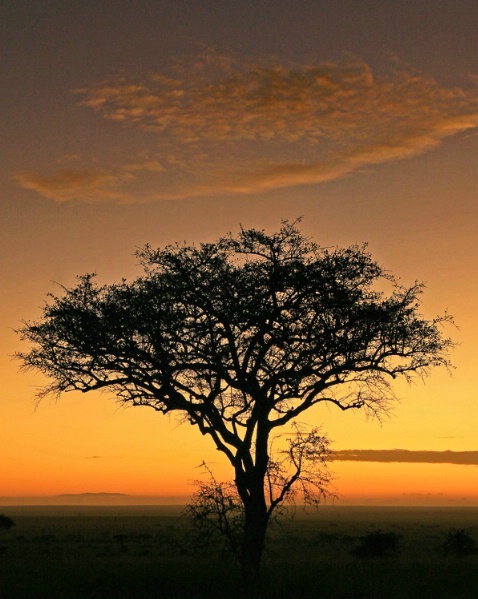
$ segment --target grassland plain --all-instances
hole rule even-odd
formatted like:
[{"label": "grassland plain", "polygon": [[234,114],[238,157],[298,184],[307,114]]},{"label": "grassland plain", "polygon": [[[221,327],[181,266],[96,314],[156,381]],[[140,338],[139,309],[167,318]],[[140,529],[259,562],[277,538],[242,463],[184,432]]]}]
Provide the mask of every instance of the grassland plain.
[{"label": "grassland plain", "polygon": [[[216,545],[198,546],[189,523],[181,514],[180,506],[96,507],[29,506],[0,508],[1,512],[15,519],[16,527],[0,532],[0,599],[215,599],[243,597],[239,570],[232,557]],[[478,508],[365,508],[324,506],[315,511],[304,512],[298,507],[292,517],[286,517],[272,528],[264,564],[263,581],[260,596],[269,599],[301,598],[308,599],[476,599],[478,595],[478,553],[462,556],[442,550],[451,530],[466,531],[466,535],[478,539]],[[378,530],[393,533],[398,540],[398,550],[386,556],[359,557],[354,551],[364,537]]]}]

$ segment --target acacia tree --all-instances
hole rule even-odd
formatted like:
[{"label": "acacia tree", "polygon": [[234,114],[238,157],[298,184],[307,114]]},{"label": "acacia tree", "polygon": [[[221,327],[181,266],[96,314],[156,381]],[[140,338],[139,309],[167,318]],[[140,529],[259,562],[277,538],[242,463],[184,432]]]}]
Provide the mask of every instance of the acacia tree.
[{"label": "acacia tree", "polygon": [[372,259],[365,246],[342,249],[323,249],[304,237],[294,223],[284,223],[279,231],[270,235],[252,228],[201,246],[176,245],[154,250],[149,245],[137,253],[145,273],[134,281],[98,286],[93,275],[80,276],[77,285],[49,298],[40,322],[25,323],[20,333],[33,344],[29,352],[19,354],[25,368],[36,368],[53,380],[40,394],[110,389],[122,404],[150,407],[163,414],[176,412],[210,438],[232,465],[235,485],[244,508],[244,531],[240,541],[244,571],[258,574],[266,530],[272,512],[300,481],[309,497],[326,492],[327,476],[323,468],[328,441],[315,430],[304,435],[299,429],[290,439],[286,465],[271,454],[271,440],[283,426],[289,428],[308,408],[325,401],[341,410],[364,409],[377,415],[384,411],[392,397],[391,380],[426,374],[432,366],[447,365],[451,341],[443,336],[440,325],[450,319],[446,315],[428,321],[419,314],[420,283],[404,288]]}]

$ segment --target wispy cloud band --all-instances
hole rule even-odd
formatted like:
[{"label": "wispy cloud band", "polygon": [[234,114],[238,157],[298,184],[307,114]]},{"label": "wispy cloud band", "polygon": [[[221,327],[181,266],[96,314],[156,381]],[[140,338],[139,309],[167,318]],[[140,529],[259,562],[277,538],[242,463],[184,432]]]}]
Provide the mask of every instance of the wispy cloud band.
[{"label": "wispy cloud band", "polygon": [[208,51],[192,60],[179,63],[164,73],[153,73],[146,77],[122,75],[76,91],[81,105],[95,111],[106,120],[157,133],[157,157],[136,164],[105,166],[103,172],[77,174],[61,171],[49,176],[31,173],[17,176],[20,184],[59,202],[95,192],[100,199],[124,199],[125,174],[129,182],[147,171],[156,177],[156,190],[147,199],[171,199],[232,193],[253,193],[289,186],[314,184],[339,178],[363,168],[411,157],[435,147],[447,137],[478,127],[478,87],[471,83],[469,88],[446,87],[429,77],[392,65],[387,75],[376,77],[366,63],[355,58],[306,65],[250,64]]},{"label": "wispy cloud band", "polygon": [[112,200],[116,201],[127,200],[127,195],[121,191],[121,177],[104,169],[100,170],[76,169],[59,169],[52,174],[44,174],[32,171],[25,171],[16,174],[14,178],[22,187],[35,191],[44,197],[57,202],[63,202],[75,199],[86,201],[105,201]]},{"label": "wispy cloud band", "polygon": [[478,451],[447,451],[411,450],[398,449],[386,450],[354,449],[352,450],[341,450],[333,452],[333,459],[336,461],[346,461],[396,463],[417,463],[471,465],[478,466]]}]

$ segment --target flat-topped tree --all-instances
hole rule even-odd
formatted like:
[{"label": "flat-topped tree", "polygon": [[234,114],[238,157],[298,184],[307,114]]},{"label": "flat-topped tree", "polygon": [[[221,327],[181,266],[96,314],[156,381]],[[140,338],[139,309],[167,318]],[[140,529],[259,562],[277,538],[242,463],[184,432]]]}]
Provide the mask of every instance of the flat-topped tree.
[{"label": "flat-topped tree", "polygon": [[441,335],[441,324],[450,319],[445,316],[426,321],[418,312],[422,285],[402,286],[373,260],[364,246],[325,250],[304,237],[295,224],[286,223],[273,235],[252,228],[201,246],[175,245],[156,250],[148,246],[138,253],[145,274],[131,282],[97,286],[93,275],[81,276],[76,286],[51,296],[40,322],[24,324],[21,335],[33,344],[29,352],[19,355],[25,367],[38,369],[53,380],[40,394],[110,389],[123,404],[149,406],[161,413],[179,412],[186,420],[212,439],[217,449],[226,455],[234,470],[234,481],[244,508],[244,532],[241,539],[244,571],[258,574],[267,526],[273,510],[300,482],[309,498],[325,493],[328,479],[324,464],[328,441],[314,430],[305,435],[299,431],[290,440],[288,467],[271,455],[271,439],[281,427],[293,425],[304,412],[318,403],[327,402],[342,410],[363,409],[376,414],[383,413],[392,397],[391,379],[426,374],[432,366],[447,365],[451,341]]}]

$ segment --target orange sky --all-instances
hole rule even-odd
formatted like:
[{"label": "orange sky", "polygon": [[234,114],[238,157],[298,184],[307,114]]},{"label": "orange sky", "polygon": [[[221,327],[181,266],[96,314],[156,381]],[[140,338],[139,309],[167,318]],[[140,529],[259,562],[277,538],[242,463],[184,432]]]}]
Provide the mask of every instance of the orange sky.
[{"label": "orange sky", "polygon": [[[145,244],[212,241],[240,225],[275,230],[282,220],[303,216],[302,230],[322,245],[347,245],[367,241],[372,255],[409,285],[416,279],[427,282],[422,309],[428,318],[449,309],[459,328],[447,331],[459,344],[454,353],[454,375],[437,371],[424,383],[395,386],[399,399],[392,416],[382,423],[320,407],[306,416],[311,424],[321,423],[337,450],[478,451],[478,385],[476,381],[478,277],[478,93],[477,2],[462,0],[382,3],[304,1],[298,8],[287,2],[261,0],[246,8],[221,1],[161,3],[139,0],[132,9],[129,3],[109,0],[70,8],[24,1],[4,4],[0,10],[2,73],[1,176],[0,351],[0,437],[2,445],[0,496],[48,495],[65,493],[110,492],[144,495],[188,495],[202,460],[209,461],[221,479],[231,476],[221,457],[199,433],[146,409],[121,409],[107,395],[67,395],[57,403],[43,402],[35,411],[32,399],[41,376],[22,372],[10,356],[21,347],[14,330],[22,319],[36,319],[47,293],[58,284],[71,285],[76,274],[97,271],[102,282],[139,275],[133,251]],[[354,462],[333,462],[341,501],[426,502],[478,502],[478,465]]]}]

